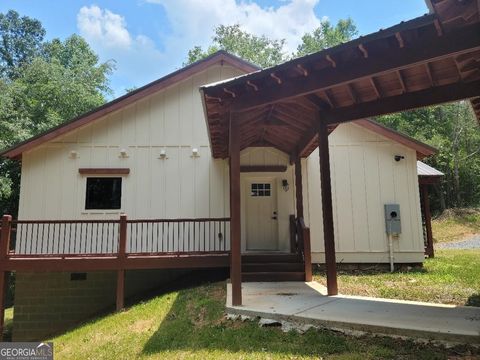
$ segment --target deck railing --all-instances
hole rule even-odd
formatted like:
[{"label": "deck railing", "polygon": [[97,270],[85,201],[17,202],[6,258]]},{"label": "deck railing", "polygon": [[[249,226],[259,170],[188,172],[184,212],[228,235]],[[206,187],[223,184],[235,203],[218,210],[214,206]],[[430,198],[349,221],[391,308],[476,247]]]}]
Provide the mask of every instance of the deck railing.
[{"label": "deck railing", "polygon": [[291,246],[301,257],[304,263],[305,279],[306,282],[312,281],[312,270],[311,249],[310,230],[305,224],[303,218],[296,218],[291,216],[290,219]]},{"label": "deck railing", "polygon": [[[122,227],[122,219],[116,220],[17,220],[10,222],[10,247],[9,256],[15,257],[56,256],[116,256],[120,251],[120,246]],[[229,235],[230,231],[230,218],[172,219],[150,219],[130,220],[124,219],[125,254],[186,254],[225,253],[230,251]]]}]

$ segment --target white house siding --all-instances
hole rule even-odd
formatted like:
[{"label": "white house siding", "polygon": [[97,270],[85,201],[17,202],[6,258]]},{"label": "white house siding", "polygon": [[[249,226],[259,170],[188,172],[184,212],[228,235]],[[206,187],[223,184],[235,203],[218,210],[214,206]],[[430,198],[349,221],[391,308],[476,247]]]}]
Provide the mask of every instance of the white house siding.
[{"label": "white house siding", "polygon": [[[216,65],[168,88],[70,133],[23,154],[19,218],[24,220],[51,219],[118,219],[120,213],[125,212],[130,219],[229,217],[228,163],[223,160],[214,160],[211,155],[199,89],[201,85],[240,75],[239,70],[227,65]],[[112,211],[95,211],[85,210],[86,176],[79,175],[78,168],[130,168],[130,174],[123,177],[121,209]],[[199,149],[199,157],[192,157],[192,148]],[[128,158],[120,157],[120,149],[126,149]],[[161,149],[166,151],[167,159],[159,159]],[[71,151],[76,151],[78,156],[73,159],[70,155]],[[111,249],[115,245],[107,244],[107,248]]]},{"label": "white house siding", "polygon": [[[402,233],[394,242],[395,262],[423,262],[423,241],[415,151],[376,134],[357,125],[350,123],[341,125],[329,136],[330,145],[332,189],[336,251],[338,262],[361,262],[376,263],[389,261],[388,244],[384,222],[384,203],[400,203]],[[303,162],[304,200],[306,222],[311,228],[312,254],[313,262],[324,262],[324,250],[318,148]],[[393,159],[396,154],[406,157],[398,163]]]},{"label": "white house siding", "polygon": [[[227,65],[217,65],[86,126],[23,154],[19,218],[24,220],[51,219],[118,219],[120,213],[125,212],[130,219],[229,217],[229,201],[228,161],[212,159],[198,86],[239,75],[239,71]],[[396,260],[402,262],[423,261],[423,251],[415,152],[353,124],[340,125],[330,136],[331,146],[331,159],[337,257],[339,262],[388,262],[387,245],[383,219],[383,204],[393,202],[400,202],[403,232],[395,242]],[[288,165],[286,173],[268,173],[242,174],[242,200],[244,200],[244,181],[249,177],[274,177],[277,183],[279,238],[279,250],[289,250],[288,216],[294,213],[294,172],[287,155],[271,148],[251,148],[241,152],[241,165]],[[130,174],[123,177],[122,187],[122,209],[113,211],[88,211],[84,210],[86,177],[79,174],[78,168],[130,168]],[[318,150],[303,161],[304,201],[306,219],[312,229],[313,261],[323,262],[323,249]],[[64,227],[57,231],[55,241],[47,246],[40,245],[41,252],[49,252],[60,247],[62,236],[73,253],[88,248],[92,250],[116,252],[116,228],[112,227],[107,241],[94,249],[93,228],[79,242],[72,239]],[[205,244],[205,237],[212,238],[207,231],[206,235],[196,235],[192,250],[212,248],[212,244]],[[152,246],[144,236],[138,244],[128,246],[130,252]],[[290,188],[286,193],[281,187],[281,179],[288,179]],[[405,155],[405,159],[397,163],[392,159],[395,154]],[[242,232],[245,236],[245,211],[243,207]],[[199,148],[199,157],[192,157],[192,148]],[[176,249],[173,243],[181,239],[170,239],[169,250]],[[159,159],[161,149],[166,151],[167,159]],[[127,151],[127,158],[120,157],[121,148]],[[73,150],[79,155],[75,158],[69,156]],[[38,251],[38,244],[30,244]],[[228,236],[228,228],[223,231]]]}]

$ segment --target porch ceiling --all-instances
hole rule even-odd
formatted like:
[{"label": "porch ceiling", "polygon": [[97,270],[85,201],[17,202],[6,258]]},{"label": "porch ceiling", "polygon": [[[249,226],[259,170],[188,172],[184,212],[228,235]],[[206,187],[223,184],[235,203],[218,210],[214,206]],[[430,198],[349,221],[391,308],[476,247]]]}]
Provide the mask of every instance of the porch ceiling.
[{"label": "porch ceiling", "polygon": [[229,121],[238,122],[241,136],[241,149],[251,146],[272,146],[293,156],[307,157],[317,146],[317,129],[319,121],[327,121],[331,132],[339,123],[462,99],[470,99],[476,115],[480,120],[480,31],[479,2],[475,0],[431,0],[432,13],[329,49],[287,62],[283,64],[233,79],[202,87],[203,96],[213,155],[217,158],[229,157]]}]

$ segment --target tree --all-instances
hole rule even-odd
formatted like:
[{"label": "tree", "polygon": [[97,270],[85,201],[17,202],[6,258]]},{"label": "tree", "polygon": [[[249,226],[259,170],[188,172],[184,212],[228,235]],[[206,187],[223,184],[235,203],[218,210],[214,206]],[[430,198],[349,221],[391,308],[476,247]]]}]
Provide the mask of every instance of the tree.
[{"label": "tree", "polygon": [[[113,62],[100,63],[98,57],[90,48],[84,39],[77,35],[73,35],[63,41],[55,39],[49,42],[42,42],[44,32],[39,21],[25,17],[20,18],[17,13],[10,11],[5,15],[1,14],[0,37],[9,40],[0,44],[0,54],[10,53],[19,55],[12,56],[13,62],[0,56],[0,67],[5,70],[0,76],[0,148],[4,149],[99,106],[105,102],[105,96],[111,92],[108,83],[108,77],[114,66]],[[0,212],[16,215],[18,200],[20,176],[19,162],[0,159]],[[28,41],[13,41],[10,34],[23,34]]]},{"label": "tree", "polygon": [[38,20],[30,18],[26,16],[21,17],[16,11],[11,10],[4,14],[0,13],[0,36],[1,40],[0,53],[0,75],[12,79],[17,75],[17,70],[24,64],[32,60],[38,53],[45,35],[45,31],[41,24]]},{"label": "tree", "polygon": [[333,27],[328,20],[322,21],[320,26],[311,33],[305,34],[302,38],[302,43],[297,48],[296,56],[303,56],[347,42],[353,39],[358,33],[356,26],[351,18],[338,20],[340,21]]},{"label": "tree", "polygon": [[331,47],[350,40],[358,34],[357,29],[354,23],[351,19],[340,20],[334,27],[329,21],[322,21],[320,26],[311,33],[304,34],[302,38],[302,43],[297,47],[297,52],[289,55],[285,49],[285,39],[277,40],[270,39],[264,36],[257,36],[249,33],[241,29],[239,24],[229,26],[221,25],[215,28],[212,44],[204,51],[199,45],[194,47],[187,53],[187,61],[182,65],[187,65],[204,58],[219,50],[224,50],[252,63],[264,68],[276,65],[288,60],[293,57],[298,57],[327,48]]},{"label": "tree", "polygon": [[379,117],[378,120],[388,126],[429,144],[438,149],[438,153],[433,157],[424,160],[445,174],[439,186],[435,186],[435,194],[432,205],[435,210],[442,211],[446,208],[454,207],[475,206],[480,205],[480,155],[480,131],[474,115],[468,102],[463,101],[455,103],[420,109]]},{"label": "tree", "polygon": [[213,43],[204,51],[200,46],[196,46],[188,52],[187,61],[184,65],[188,65],[220,50],[224,50],[228,52],[236,55],[243,59],[247,60],[262,67],[269,67],[281,63],[285,58],[284,48],[285,40],[273,40],[263,36],[256,36],[240,29],[240,24],[230,26],[220,25],[214,29]]}]

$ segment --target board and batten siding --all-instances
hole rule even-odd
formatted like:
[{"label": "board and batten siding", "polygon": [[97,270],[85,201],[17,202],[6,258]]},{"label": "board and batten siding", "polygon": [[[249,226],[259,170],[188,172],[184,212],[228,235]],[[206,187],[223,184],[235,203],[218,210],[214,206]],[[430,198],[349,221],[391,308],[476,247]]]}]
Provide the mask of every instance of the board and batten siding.
[{"label": "board and batten siding", "polygon": [[[125,108],[23,154],[19,219],[117,219],[120,213],[126,213],[130,219],[224,217],[229,215],[228,161],[212,159],[199,89],[201,85],[241,75],[239,70],[226,64],[211,67]],[[130,168],[130,175],[123,176],[121,210],[105,211],[85,210],[86,177],[79,174],[78,168]],[[191,156],[193,147],[198,149],[198,157]],[[166,153],[166,159],[160,159],[160,153],[164,149]],[[127,157],[119,155],[122,149],[126,149]],[[77,153],[76,157],[69,156],[73,150]]]},{"label": "board and batten siding", "polygon": [[[19,217],[25,220],[48,219],[118,219],[120,213],[126,213],[130,219],[229,217],[229,188],[228,161],[212,159],[199,89],[201,85],[240,75],[240,71],[227,65],[215,65],[206,70],[94,122],[23,154]],[[423,248],[415,152],[353,124],[340,125],[330,136],[332,177],[337,255],[338,262],[388,262],[387,242],[384,229],[383,204],[393,202],[400,202],[403,233],[395,242],[396,260],[403,262],[420,262],[423,258]],[[287,172],[279,174],[263,173],[242,174],[242,200],[246,199],[244,181],[249,177],[275,177],[277,185],[279,232],[279,250],[289,250],[288,216],[295,211],[294,172],[287,155],[270,148],[250,148],[241,152],[241,165],[288,165]],[[86,176],[79,174],[78,168],[129,168],[131,173],[122,177],[122,206],[120,210],[106,211],[85,210]],[[304,201],[306,222],[311,226],[313,261],[323,262],[323,249],[318,150],[303,161]],[[288,180],[291,188],[286,192],[280,187],[283,178]],[[395,163],[393,156],[398,153],[405,156],[404,160]],[[161,150],[166,151],[166,159],[159,158]],[[197,148],[199,156],[192,156],[192,148]],[[126,149],[126,157],[121,156],[122,149]],[[248,215],[242,207],[243,219]],[[114,243],[103,245],[113,249]],[[241,224],[245,235],[244,219]],[[76,157],[71,156],[72,151],[76,152]]]},{"label": "board and batten siding", "polygon": [[[330,146],[332,187],[335,239],[337,262],[353,262],[376,263],[389,261],[388,244],[384,220],[384,203],[400,203],[402,233],[394,241],[395,262],[423,262],[424,258],[423,239],[415,151],[392,141],[353,123],[339,125],[329,137]],[[302,164],[303,178],[305,216],[311,230],[312,260],[317,263],[324,263],[324,247],[318,151],[317,148]],[[394,155],[402,155],[406,157],[398,162],[394,160]]]}]

